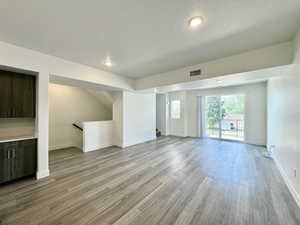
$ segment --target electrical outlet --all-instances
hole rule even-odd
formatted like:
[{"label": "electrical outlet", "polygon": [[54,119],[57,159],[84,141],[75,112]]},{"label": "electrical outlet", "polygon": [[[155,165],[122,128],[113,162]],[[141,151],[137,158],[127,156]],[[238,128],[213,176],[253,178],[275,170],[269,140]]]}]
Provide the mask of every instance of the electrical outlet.
[{"label": "electrical outlet", "polygon": [[294,177],[297,177],[297,171],[298,170],[294,169]]}]

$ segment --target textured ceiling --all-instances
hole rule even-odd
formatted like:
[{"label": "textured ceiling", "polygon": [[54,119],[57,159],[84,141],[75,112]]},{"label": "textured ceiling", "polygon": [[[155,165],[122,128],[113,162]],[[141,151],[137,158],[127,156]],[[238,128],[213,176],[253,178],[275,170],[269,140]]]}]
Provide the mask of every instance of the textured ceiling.
[{"label": "textured ceiling", "polygon": [[[80,63],[106,70],[129,77],[141,77],[168,71],[183,67],[261,47],[289,40],[292,38],[300,24],[300,0],[294,0],[164,0],[84,0],[53,0],[49,1],[31,0],[22,1],[18,0],[2,0],[0,6],[0,40]],[[197,15],[204,16],[205,22],[199,30],[192,30],[186,25],[189,18]],[[114,66],[110,68],[103,67],[103,61],[108,55],[112,59]]]}]

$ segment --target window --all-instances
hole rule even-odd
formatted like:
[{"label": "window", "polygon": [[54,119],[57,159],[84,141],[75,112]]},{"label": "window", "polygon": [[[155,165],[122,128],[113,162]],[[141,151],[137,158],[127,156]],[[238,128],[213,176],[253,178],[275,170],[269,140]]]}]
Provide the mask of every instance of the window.
[{"label": "window", "polygon": [[180,119],[181,113],[181,105],[180,100],[175,100],[171,101],[171,118],[174,119]]}]

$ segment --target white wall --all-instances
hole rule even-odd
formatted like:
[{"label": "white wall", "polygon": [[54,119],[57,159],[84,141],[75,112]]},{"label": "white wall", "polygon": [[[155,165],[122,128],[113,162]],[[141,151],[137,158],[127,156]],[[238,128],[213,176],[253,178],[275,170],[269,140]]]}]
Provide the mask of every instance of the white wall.
[{"label": "white wall", "polygon": [[274,145],[274,155],[277,160],[280,167],[282,167],[285,174],[299,195],[300,193],[300,177],[294,177],[294,170],[297,170],[299,175],[300,169],[300,140],[299,136],[300,120],[300,109],[299,105],[300,99],[300,70],[298,76],[274,79],[273,79],[268,82],[268,147]]},{"label": "white wall", "polygon": [[114,145],[118,146],[122,148],[152,140],[156,138],[156,95],[153,93],[142,93],[122,92],[118,92],[114,94],[113,113],[113,139]]},{"label": "white wall", "polygon": [[198,136],[198,129],[200,121],[198,121],[198,109],[197,96],[222,95],[240,94],[244,94],[246,98],[245,113],[245,142],[251,144],[266,145],[266,123],[267,125],[266,116],[266,83],[256,83],[258,84],[253,84],[237,86],[220,88],[207,89],[192,91],[188,92],[188,130],[188,135],[193,137]]},{"label": "white wall", "polygon": [[[168,104],[167,104],[169,115],[168,113],[166,119],[168,119],[168,130],[169,130],[168,134],[171,135],[186,137],[188,135],[187,132],[187,122],[189,118],[188,119],[187,109],[188,111],[187,102],[187,92],[185,91],[182,91],[178,92],[174,92],[168,93],[167,97],[168,101],[167,99]],[[174,100],[179,100],[181,104],[180,106],[181,110],[181,112],[180,119],[175,119],[171,118],[170,111],[171,113],[171,102]]]},{"label": "white wall", "polygon": [[49,176],[49,172],[48,151],[48,145],[49,137],[48,133],[49,123],[49,112],[48,91],[49,77],[49,73],[44,71],[39,71],[37,78],[37,114],[36,123],[38,140],[37,149],[37,171],[36,175],[37,179]]},{"label": "white wall", "polygon": [[156,139],[156,131],[155,133],[156,125],[156,95],[153,93],[142,93],[123,92],[123,147],[125,147],[145,142],[151,140]]},{"label": "white wall", "polygon": [[[199,126],[201,122],[199,119],[199,109],[198,98],[199,96],[220,95],[243,94],[246,96],[246,104],[245,109],[246,113],[245,118],[245,142],[247,143],[261,145],[266,145],[266,97],[266,83],[256,83],[258,84],[253,84],[229,87],[197,90],[182,92],[172,92],[165,95],[169,97],[169,101],[179,99],[182,101],[182,117],[178,120],[170,120],[169,134],[180,136],[184,136],[199,137]],[[159,113],[158,117],[167,117],[164,115]],[[160,108],[158,112],[162,111]]]},{"label": "white wall", "polygon": [[299,29],[293,43],[294,45],[294,57],[293,62],[296,63],[300,63],[300,29]]},{"label": "white wall", "polygon": [[166,128],[167,124],[166,113],[167,113],[166,108],[167,99],[165,94],[157,94],[156,97],[156,128],[160,131],[162,135],[166,135],[167,130]]},{"label": "white wall", "polygon": [[115,92],[113,98],[114,98],[113,103],[113,144],[120,147],[123,147],[123,105],[123,92]]},{"label": "white wall", "polygon": [[[289,74],[283,74],[283,77],[269,80],[268,85],[268,146],[276,146],[273,150],[274,156],[279,167],[293,195],[300,206],[300,140],[299,136],[300,122],[300,106],[299,108],[300,97],[300,29],[297,37],[295,40],[295,56],[294,61],[295,65]],[[297,176],[295,176],[295,169],[297,172]]]},{"label": "white wall", "polygon": [[84,121],[88,121],[111,120],[112,116],[111,111],[107,110],[107,108],[101,104],[99,100],[95,97],[82,88],[62,85],[56,84],[49,84],[49,131],[49,150],[64,148],[74,146],[82,148],[82,133],[77,129],[72,126],[72,123],[80,123]]},{"label": "white wall", "polygon": [[104,106],[111,112],[112,112],[113,98],[113,92],[111,91],[102,90],[90,89],[86,89],[87,93],[88,92],[99,100],[102,104]]},{"label": "white wall", "polygon": [[103,148],[109,147],[113,145],[113,121],[90,121],[88,122],[84,122],[82,123],[83,131],[83,151],[86,152],[94,151]]},{"label": "white wall", "polygon": [[251,51],[236,55],[223,58],[176,70],[139,79],[137,81],[136,85],[137,89],[145,89],[157,87],[179,83],[191,81],[189,74],[190,71],[201,68],[202,74],[199,78],[197,77],[191,80],[195,80],[212,78],[225,75],[229,75],[237,73],[252,71],[260,69],[283,65],[286,65],[292,63],[293,57],[293,46],[292,42],[287,42],[281,44],[275,45],[268,47]]}]

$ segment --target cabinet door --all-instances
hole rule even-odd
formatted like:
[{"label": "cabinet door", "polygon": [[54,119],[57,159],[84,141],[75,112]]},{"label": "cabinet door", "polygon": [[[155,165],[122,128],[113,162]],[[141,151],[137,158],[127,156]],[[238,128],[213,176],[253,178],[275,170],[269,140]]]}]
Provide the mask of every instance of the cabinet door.
[{"label": "cabinet door", "polygon": [[0,183],[3,183],[11,180],[12,178],[12,173],[11,175],[12,169],[12,157],[11,153],[9,149],[10,146],[9,143],[0,143],[0,179]]},{"label": "cabinet door", "polygon": [[15,117],[35,117],[35,95],[36,97],[35,88],[35,78],[34,76],[19,74],[14,74],[12,81],[12,116]]},{"label": "cabinet door", "polygon": [[4,71],[0,71],[0,118],[7,118],[11,117],[12,109],[11,105],[12,99],[12,74],[8,72]]},{"label": "cabinet door", "polygon": [[34,139],[32,140],[28,140],[20,141],[16,142],[16,145],[13,145],[11,148],[13,156],[13,160],[12,173],[13,179],[15,179],[27,176],[33,175],[36,173],[37,163],[36,144],[36,140]]},{"label": "cabinet door", "polygon": [[23,172],[24,176],[26,176],[35,175],[37,168],[37,140],[35,139],[31,139],[33,140],[28,140],[22,141],[23,148],[23,162],[24,160],[23,168]]},{"label": "cabinet door", "polygon": [[28,140],[13,142],[4,143],[0,143],[0,183],[11,181],[16,179],[36,174],[37,164],[37,145],[36,138],[32,140]]},{"label": "cabinet door", "polygon": [[12,180],[15,179],[17,179],[25,176],[24,173],[24,149],[22,143],[22,141],[17,141],[19,142],[11,142],[10,146],[11,158],[12,158],[11,165],[11,172]]}]

